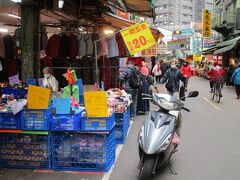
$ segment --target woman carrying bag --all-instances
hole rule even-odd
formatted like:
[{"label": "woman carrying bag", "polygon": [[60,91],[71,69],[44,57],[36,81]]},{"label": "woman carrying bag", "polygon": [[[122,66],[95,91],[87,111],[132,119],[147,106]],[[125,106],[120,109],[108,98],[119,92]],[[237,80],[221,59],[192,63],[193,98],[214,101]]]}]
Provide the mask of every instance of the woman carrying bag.
[{"label": "woman carrying bag", "polygon": [[156,65],[154,67],[152,71],[153,76],[154,74],[155,80],[158,84],[159,83],[160,83],[161,78],[161,74],[160,61],[158,61]]}]

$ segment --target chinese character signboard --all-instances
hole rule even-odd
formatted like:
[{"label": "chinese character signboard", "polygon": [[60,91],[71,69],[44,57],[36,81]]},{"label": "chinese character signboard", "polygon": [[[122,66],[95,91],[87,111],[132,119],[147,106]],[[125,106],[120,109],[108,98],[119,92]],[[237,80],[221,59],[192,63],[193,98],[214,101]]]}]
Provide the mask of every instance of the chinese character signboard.
[{"label": "chinese character signboard", "polygon": [[166,54],[168,50],[167,45],[165,44],[160,44],[158,45],[158,49],[157,53],[160,54]]},{"label": "chinese character signboard", "polygon": [[142,51],[141,52],[142,56],[156,56],[157,54],[157,44],[154,45],[149,48]]},{"label": "chinese character signboard", "polygon": [[167,43],[168,47],[168,50],[185,49],[187,47],[185,47],[187,43],[188,42],[184,39],[177,39],[179,40],[168,41]]},{"label": "chinese character signboard", "polygon": [[212,15],[210,11],[205,9],[203,11],[203,26],[202,33],[202,37],[210,38],[211,37],[212,27]]},{"label": "chinese character signboard", "polygon": [[202,59],[202,55],[200,54],[193,54],[193,61],[201,61]]},{"label": "chinese character signboard", "polygon": [[120,32],[128,49],[131,55],[146,49],[154,45],[156,42],[148,25],[146,22],[142,22],[144,23],[139,23],[128,28]]}]

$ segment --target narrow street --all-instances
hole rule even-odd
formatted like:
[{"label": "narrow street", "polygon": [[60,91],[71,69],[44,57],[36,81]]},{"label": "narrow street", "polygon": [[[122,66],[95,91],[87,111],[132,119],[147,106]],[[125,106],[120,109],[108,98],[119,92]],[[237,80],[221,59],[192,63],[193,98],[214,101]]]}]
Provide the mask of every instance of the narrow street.
[{"label": "narrow street", "polygon": [[[184,120],[181,133],[181,141],[178,152],[172,158],[171,163],[178,175],[172,175],[167,167],[166,168],[153,177],[152,180],[203,180],[234,180],[239,179],[240,173],[239,169],[240,157],[239,153],[240,143],[238,139],[240,136],[239,126],[240,128],[239,108],[240,101],[236,99],[233,88],[224,87],[223,94],[220,104],[218,104],[210,99],[209,86],[208,81],[202,78],[192,78],[190,81],[190,90],[198,90],[200,94],[198,98],[191,99],[187,99],[186,105],[191,111],[191,113],[183,112]],[[133,180],[138,178],[138,171],[137,167],[139,159],[138,154],[138,149],[137,138],[139,129],[144,118],[144,116],[139,116],[139,117],[132,127],[126,143],[120,155],[113,171],[110,177],[110,180]]]},{"label": "narrow street", "polygon": [[[238,137],[240,137],[240,128],[239,107],[240,101],[236,99],[234,89],[229,87],[224,87],[223,94],[220,104],[215,102],[210,99],[209,86],[208,81],[202,78],[194,78],[190,79],[190,86],[189,90],[198,90],[200,94],[198,98],[187,99],[186,103],[186,107],[190,109],[192,113],[183,112],[184,120],[182,127],[180,145],[177,153],[171,158],[171,163],[178,175],[171,174],[168,168],[162,170],[152,177],[152,180],[219,180],[237,180],[240,176],[239,166],[240,162],[240,156],[239,152],[240,144]],[[42,179],[49,180],[136,180],[138,177],[138,171],[137,167],[139,159],[138,154],[138,147],[137,140],[138,132],[145,116],[140,115],[132,125],[126,143],[123,147],[120,145],[117,150],[119,155],[114,167],[110,172],[105,174],[99,173],[94,174],[57,172],[44,173],[34,172],[30,170],[3,170],[0,174],[0,179],[7,180],[22,180],[33,179],[38,180]],[[165,88],[161,86],[164,92]]]}]

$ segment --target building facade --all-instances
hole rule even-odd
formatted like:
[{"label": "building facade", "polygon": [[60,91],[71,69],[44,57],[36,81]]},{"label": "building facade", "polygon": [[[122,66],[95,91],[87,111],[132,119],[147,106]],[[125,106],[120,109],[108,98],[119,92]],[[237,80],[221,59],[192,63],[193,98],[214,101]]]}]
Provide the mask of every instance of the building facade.
[{"label": "building facade", "polygon": [[234,34],[238,33],[240,30],[240,0],[214,0],[214,11],[213,17],[214,15],[213,22],[213,29],[222,34],[225,38]]},{"label": "building facade", "polygon": [[166,0],[164,1],[160,0],[156,0],[155,3],[156,8],[155,11],[156,15],[155,22],[159,27],[170,30],[179,30],[188,28],[192,28],[194,23],[201,23],[202,21],[202,10],[205,8],[212,9],[213,5],[213,0]]}]

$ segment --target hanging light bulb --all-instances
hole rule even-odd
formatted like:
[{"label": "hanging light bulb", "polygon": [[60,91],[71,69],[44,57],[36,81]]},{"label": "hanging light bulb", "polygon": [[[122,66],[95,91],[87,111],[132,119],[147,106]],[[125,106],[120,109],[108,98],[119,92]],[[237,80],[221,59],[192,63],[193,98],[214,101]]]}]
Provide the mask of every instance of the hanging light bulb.
[{"label": "hanging light bulb", "polygon": [[6,33],[7,31],[8,33],[8,29],[1,27],[0,28],[0,32]]},{"label": "hanging light bulb", "polygon": [[59,0],[58,3],[58,8],[61,9],[62,9],[64,4],[64,0]]}]

